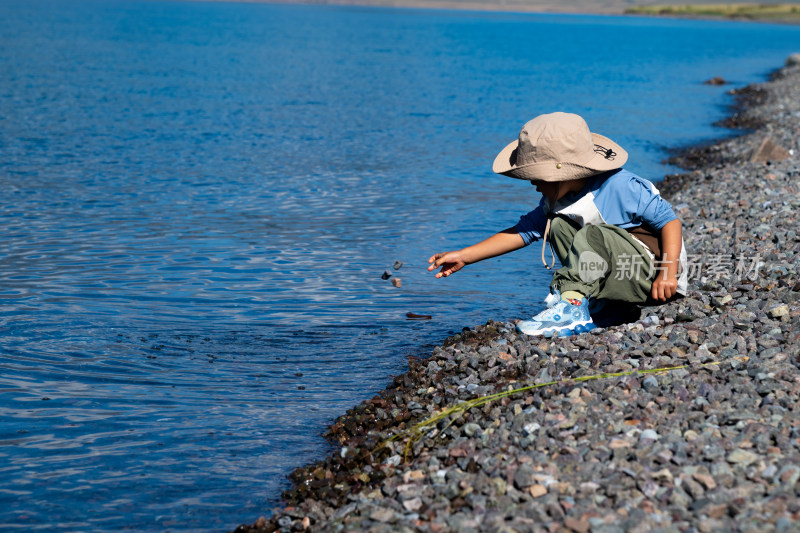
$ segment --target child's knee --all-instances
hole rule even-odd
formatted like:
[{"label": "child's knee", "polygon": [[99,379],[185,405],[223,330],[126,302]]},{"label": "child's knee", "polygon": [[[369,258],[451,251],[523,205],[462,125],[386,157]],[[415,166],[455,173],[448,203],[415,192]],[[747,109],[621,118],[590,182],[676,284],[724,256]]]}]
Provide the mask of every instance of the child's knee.
[{"label": "child's knee", "polygon": [[585,249],[586,248],[604,256],[608,255],[607,246],[603,229],[597,225],[585,225],[576,235],[576,241],[579,237],[580,240],[586,243]]}]

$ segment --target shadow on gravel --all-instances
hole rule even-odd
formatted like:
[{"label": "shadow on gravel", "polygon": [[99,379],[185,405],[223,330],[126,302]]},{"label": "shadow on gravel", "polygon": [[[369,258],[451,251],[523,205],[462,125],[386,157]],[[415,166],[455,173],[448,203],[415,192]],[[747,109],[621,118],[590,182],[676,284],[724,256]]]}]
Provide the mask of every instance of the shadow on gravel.
[{"label": "shadow on gravel", "polygon": [[607,301],[602,309],[591,312],[592,320],[598,328],[604,328],[621,325],[638,321],[642,314],[642,308],[634,304],[618,301]]}]

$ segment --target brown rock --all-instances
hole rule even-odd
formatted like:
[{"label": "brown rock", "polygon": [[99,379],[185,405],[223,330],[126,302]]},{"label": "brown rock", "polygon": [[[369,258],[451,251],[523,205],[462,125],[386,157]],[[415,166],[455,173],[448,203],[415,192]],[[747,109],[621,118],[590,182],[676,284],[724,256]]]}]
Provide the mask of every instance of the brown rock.
[{"label": "brown rock", "polygon": [[532,497],[537,498],[547,494],[547,490],[545,486],[540,484],[534,484],[528,489]]},{"label": "brown rock", "polygon": [[632,446],[630,443],[622,439],[614,438],[608,443],[608,447],[612,449],[624,448],[628,448]]},{"label": "brown rock", "polygon": [[770,137],[766,137],[762,142],[753,152],[750,158],[751,163],[752,162],[783,161],[790,157],[789,151],[775,143]]},{"label": "brown rock", "polygon": [[728,83],[725,79],[719,76],[717,76],[705,81],[704,84],[709,85],[719,86],[720,85],[724,85]]},{"label": "brown rock", "polygon": [[723,517],[727,514],[728,510],[727,504],[710,504],[705,506],[702,510],[703,514],[705,514],[714,519],[719,519]]},{"label": "brown rock", "polygon": [[411,470],[413,471],[408,471],[403,474],[404,483],[408,483],[412,481],[419,481],[425,478],[425,474],[420,470]]},{"label": "brown rock", "polygon": [[710,475],[699,473],[694,473],[693,478],[704,486],[707,490],[711,490],[715,489],[717,485],[714,479]]},{"label": "brown rock", "polygon": [[465,457],[468,455],[468,451],[465,448],[461,447],[458,447],[454,448],[449,451],[449,455],[452,457]]},{"label": "brown rock", "polygon": [[386,508],[377,508],[369,515],[371,519],[380,522],[389,522],[395,520],[395,513],[393,510]]},{"label": "brown rock", "polygon": [[577,533],[587,533],[591,527],[587,519],[577,519],[573,517],[569,517],[565,519],[564,524],[565,527]]},{"label": "brown rock", "polygon": [[658,480],[663,480],[667,481],[672,484],[673,480],[673,474],[666,467],[660,470],[651,474],[652,478]]},{"label": "brown rock", "polygon": [[516,361],[516,360],[513,356],[508,353],[504,352],[500,352],[498,355],[498,358],[505,362],[507,363],[505,364],[511,363]]}]

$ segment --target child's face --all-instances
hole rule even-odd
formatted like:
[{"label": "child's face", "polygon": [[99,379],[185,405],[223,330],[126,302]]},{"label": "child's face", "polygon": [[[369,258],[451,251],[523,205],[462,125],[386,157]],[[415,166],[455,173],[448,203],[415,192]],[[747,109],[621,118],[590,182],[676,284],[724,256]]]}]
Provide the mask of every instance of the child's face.
[{"label": "child's face", "polygon": [[531,180],[531,184],[535,187],[537,191],[547,198],[552,201],[557,200],[560,187],[558,183],[548,182],[536,180]]},{"label": "child's face", "polygon": [[574,180],[555,182],[549,182],[537,180],[531,180],[532,185],[546,198],[547,198],[552,205],[568,193],[582,190],[587,182],[588,178],[583,178]]}]

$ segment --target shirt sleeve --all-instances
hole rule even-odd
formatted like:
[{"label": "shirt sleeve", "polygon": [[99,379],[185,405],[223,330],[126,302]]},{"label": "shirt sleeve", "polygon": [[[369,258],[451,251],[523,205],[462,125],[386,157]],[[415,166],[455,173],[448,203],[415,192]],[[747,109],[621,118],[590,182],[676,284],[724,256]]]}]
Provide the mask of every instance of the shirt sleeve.
[{"label": "shirt sleeve", "polygon": [[642,223],[645,223],[657,230],[661,230],[667,223],[677,218],[670,204],[662,198],[653,184],[646,180],[637,177],[631,181],[631,185],[638,190],[638,205],[636,211],[636,219]]},{"label": "shirt sleeve", "polygon": [[645,223],[658,230],[676,217],[669,203],[662,198],[655,187],[651,182],[632,173],[622,170],[600,185],[596,196],[595,201],[606,223],[625,229],[637,227]]},{"label": "shirt sleeve", "polygon": [[544,212],[543,199],[537,208],[530,212],[520,217],[519,222],[514,226],[514,230],[519,233],[526,245],[530,244],[535,241],[541,238],[545,230],[547,218]]}]

